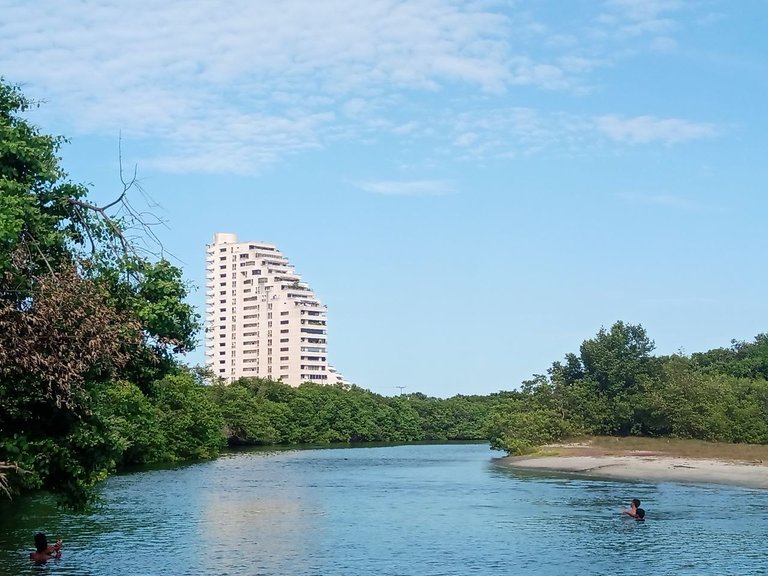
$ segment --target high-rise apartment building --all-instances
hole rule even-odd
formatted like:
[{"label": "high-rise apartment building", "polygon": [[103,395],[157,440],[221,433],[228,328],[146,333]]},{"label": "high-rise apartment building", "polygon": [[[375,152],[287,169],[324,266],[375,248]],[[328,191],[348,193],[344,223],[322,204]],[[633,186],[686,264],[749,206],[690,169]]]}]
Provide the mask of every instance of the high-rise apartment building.
[{"label": "high-rise apartment building", "polygon": [[212,243],[207,246],[206,339],[206,363],[216,375],[230,382],[240,377],[274,378],[296,387],[306,381],[331,384],[344,381],[339,373],[327,363],[326,307],[319,302],[313,292],[274,245],[261,242],[238,242],[236,234],[216,233]]}]

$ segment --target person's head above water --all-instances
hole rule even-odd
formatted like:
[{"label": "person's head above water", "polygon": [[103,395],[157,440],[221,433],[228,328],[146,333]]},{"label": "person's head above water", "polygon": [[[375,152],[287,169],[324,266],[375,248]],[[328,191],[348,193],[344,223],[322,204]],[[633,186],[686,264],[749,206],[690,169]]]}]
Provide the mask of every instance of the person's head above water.
[{"label": "person's head above water", "polygon": [[644,509],[638,507],[635,511],[636,516],[636,520],[644,520],[645,514],[645,513]]},{"label": "person's head above water", "polygon": [[641,503],[639,499],[636,498],[631,501],[631,505],[635,507],[635,508],[639,508],[639,507]]},{"label": "person's head above water", "polygon": [[48,547],[47,538],[45,534],[39,531],[34,537],[35,545],[37,552],[45,552]]}]

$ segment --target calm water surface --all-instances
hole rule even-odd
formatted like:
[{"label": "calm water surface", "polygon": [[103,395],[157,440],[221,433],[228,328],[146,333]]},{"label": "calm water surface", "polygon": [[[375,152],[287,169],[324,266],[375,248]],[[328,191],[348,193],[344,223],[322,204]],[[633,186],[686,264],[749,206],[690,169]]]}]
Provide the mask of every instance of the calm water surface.
[{"label": "calm water surface", "polygon": [[[486,444],[451,444],[235,453],[211,462],[176,469],[141,472],[111,478],[103,486],[104,504],[94,515],[76,515],[58,511],[49,499],[29,499],[0,507],[0,574],[99,575],[421,575],[462,576],[476,574],[604,575],[625,574],[768,574],[768,492],[724,487],[616,482],[515,472],[498,465]],[[37,529],[65,538],[64,558],[36,568],[25,559]],[[641,499],[649,517],[645,524],[622,518],[619,512],[633,496]]]}]

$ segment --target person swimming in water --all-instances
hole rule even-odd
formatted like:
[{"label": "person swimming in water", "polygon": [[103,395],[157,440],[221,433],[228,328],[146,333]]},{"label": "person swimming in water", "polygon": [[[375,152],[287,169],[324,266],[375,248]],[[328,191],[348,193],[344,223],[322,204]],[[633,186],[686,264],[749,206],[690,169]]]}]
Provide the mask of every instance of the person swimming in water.
[{"label": "person swimming in water", "polygon": [[622,511],[622,514],[629,516],[633,518],[638,521],[644,521],[645,517],[645,513],[644,509],[640,508],[641,503],[639,499],[635,498],[630,503],[630,508]]},{"label": "person swimming in water", "polygon": [[60,538],[54,545],[50,546],[48,544],[46,534],[39,532],[34,536],[35,548],[36,548],[35,552],[30,553],[29,558],[37,564],[43,564],[52,559],[57,559],[61,557],[61,551],[63,542]]}]

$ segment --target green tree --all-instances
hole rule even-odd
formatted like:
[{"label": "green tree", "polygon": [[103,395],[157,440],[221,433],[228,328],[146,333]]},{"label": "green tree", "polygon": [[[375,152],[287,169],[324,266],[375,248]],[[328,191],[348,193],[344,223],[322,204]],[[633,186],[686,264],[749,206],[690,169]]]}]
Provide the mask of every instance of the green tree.
[{"label": "green tree", "polygon": [[204,386],[198,384],[189,373],[180,373],[167,376],[157,383],[155,403],[160,415],[159,423],[164,435],[164,461],[174,461],[215,457],[225,445],[224,422],[219,408],[212,401]]},{"label": "green tree", "polygon": [[[23,117],[32,104],[17,89],[0,78],[0,461],[23,466],[29,473],[8,477],[10,492],[39,487],[62,494],[73,504],[85,502],[96,482],[121,463],[137,459],[144,449],[124,457],[126,447],[117,414],[98,414],[98,392],[111,381],[121,378],[132,380],[148,393],[153,393],[152,381],[179,371],[173,354],[191,349],[198,320],[184,300],[187,291],[179,270],[162,260],[155,262],[128,240],[127,229],[141,220],[125,199],[134,182],[123,182],[123,190],[108,204],[100,207],[89,202],[85,185],[71,183],[59,163],[58,152],[65,139],[43,134]],[[208,449],[192,451],[192,455],[212,453]]]},{"label": "green tree", "polygon": [[651,372],[651,353],[655,346],[640,325],[634,326],[617,321],[608,332],[602,327],[596,337],[583,342],[580,348],[580,355],[585,375],[594,379],[599,391],[614,396],[618,396],[625,392],[635,390],[641,378]]}]

